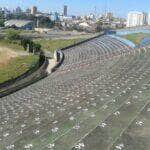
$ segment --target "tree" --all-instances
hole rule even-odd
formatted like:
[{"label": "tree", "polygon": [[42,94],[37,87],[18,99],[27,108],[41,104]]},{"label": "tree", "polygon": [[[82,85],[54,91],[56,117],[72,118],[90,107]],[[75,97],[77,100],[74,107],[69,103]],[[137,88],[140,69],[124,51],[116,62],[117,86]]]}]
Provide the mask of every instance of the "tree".
[{"label": "tree", "polygon": [[41,50],[41,45],[37,43],[35,43],[33,44],[34,52],[35,53],[39,53]]},{"label": "tree", "polygon": [[39,27],[48,28],[53,27],[54,26],[54,22],[48,17],[40,16],[39,18],[38,16],[39,23]]},{"label": "tree", "polygon": [[28,44],[29,46],[30,40],[28,39],[21,39],[21,46],[23,46],[24,50],[27,50],[28,48]]},{"label": "tree", "polygon": [[34,51],[34,45],[33,41],[30,40],[29,45],[29,53],[33,53]]},{"label": "tree", "polygon": [[18,31],[14,29],[9,29],[8,31],[7,29],[6,36],[8,40],[16,40],[20,39],[20,31]]},{"label": "tree", "polygon": [[39,65],[41,66],[43,63],[45,59],[45,53],[42,51],[40,51],[39,60]]},{"label": "tree", "polygon": [[96,24],[97,25],[96,30],[98,32],[102,31],[103,29],[103,23],[100,19]]},{"label": "tree", "polygon": [[32,53],[37,53],[41,52],[41,45],[37,43],[35,43],[31,40],[30,39],[26,39],[22,38],[21,41],[21,47],[22,45],[24,49],[27,50],[28,50],[28,46],[29,48],[29,52]]},{"label": "tree", "polygon": [[0,27],[4,27],[4,20],[2,19],[0,19]]}]

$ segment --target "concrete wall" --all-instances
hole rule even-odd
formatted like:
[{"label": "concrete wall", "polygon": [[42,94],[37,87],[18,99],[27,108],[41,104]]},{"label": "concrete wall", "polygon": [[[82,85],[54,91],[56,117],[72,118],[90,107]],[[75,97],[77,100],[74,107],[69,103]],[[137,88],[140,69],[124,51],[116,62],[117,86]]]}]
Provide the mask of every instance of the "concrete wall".
[{"label": "concrete wall", "polygon": [[48,61],[45,57],[45,61],[44,59],[43,62],[41,66],[35,69],[35,68],[32,70],[30,70],[24,74],[20,76],[19,77],[12,80],[6,82],[2,84],[0,84],[0,98],[7,95],[12,93],[25,87],[43,78],[47,76],[47,74],[46,69],[48,65]]}]

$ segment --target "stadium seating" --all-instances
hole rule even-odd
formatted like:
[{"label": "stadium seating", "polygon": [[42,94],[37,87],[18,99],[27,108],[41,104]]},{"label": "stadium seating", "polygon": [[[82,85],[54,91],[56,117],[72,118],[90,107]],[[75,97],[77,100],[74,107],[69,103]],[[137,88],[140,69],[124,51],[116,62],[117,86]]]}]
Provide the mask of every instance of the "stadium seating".
[{"label": "stadium seating", "polygon": [[[38,150],[55,149],[59,150],[76,149],[82,149],[91,150],[95,143],[99,146],[98,141],[101,145],[103,150],[113,146],[117,140],[118,135],[128,127],[130,122],[135,116],[136,112],[142,108],[146,104],[142,101],[136,103],[131,97],[140,97],[143,91],[150,87],[146,85],[149,80],[150,66],[149,52],[142,52],[140,53],[117,39],[104,35],[63,51],[64,55],[64,60],[62,64],[54,73],[42,80],[28,87],[0,99],[0,148],[9,150],[14,149],[33,149]],[[118,117],[117,125],[114,123],[112,117],[122,115],[124,109],[126,111],[122,117]],[[135,109],[127,111],[128,109],[123,107],[131,103],[133,103]],[[128,115],[129,118],[124,121],[121,119],[126,116],[129,112],[134,115]],[[118,129],[116,134],[111,134],[113,128],[116,132],[116,126]],[[109,124],[111,124],[108,129],[106,128]],[[118,145],[123,147],[125,145]]]}]

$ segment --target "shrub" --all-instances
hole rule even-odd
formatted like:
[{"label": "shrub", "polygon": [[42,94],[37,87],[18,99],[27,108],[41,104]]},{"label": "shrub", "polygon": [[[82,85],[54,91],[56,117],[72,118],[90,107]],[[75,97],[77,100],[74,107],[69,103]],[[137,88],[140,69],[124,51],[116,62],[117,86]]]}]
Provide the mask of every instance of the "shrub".
[{"label": "shrub", "polygon": [[24,49],[25,50],[29,49],[28,48],[29,43],[30,45],[30,40],[28,39],[21,39],[21,45]]},{"label": "shrub", "polygon": [[34,43],[33,47],[34,51],[34,53],[39,53],[41,50],[41,45],[37,43]]},{"label": "shrub", "polygon": [[0,19],[0,27],[4,27],[4,19]]},{"label": "shrub", "polygon": [[11,29],[7,30],[6,34],[6,38],[9,40],[16,40],[20,39],[20,31],[14,30],[15,29]]}]

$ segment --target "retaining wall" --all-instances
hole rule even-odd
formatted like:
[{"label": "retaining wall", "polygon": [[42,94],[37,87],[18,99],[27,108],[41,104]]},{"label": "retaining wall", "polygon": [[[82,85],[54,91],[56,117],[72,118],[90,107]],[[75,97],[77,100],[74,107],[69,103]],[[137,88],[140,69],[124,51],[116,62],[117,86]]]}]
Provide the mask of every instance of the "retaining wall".
[{"label": "retaining wall", "polygon": [[35,69],[31,70],[30,70],[24,74],[20,76],[19,77],[12,80],[6,82],[0,85],[0,98],[7,95],[12,93],[25,87],[43,78],[47,76],[47,74],[46,69],[48,65],[48,61],[46,57],[43,61],[43,62],[40,67],[36,68],[36,71]]},{"label": "retaining wall", "polygon": [[100,34],[94,37],[81,41],[66,47],[59,50],[57,50],[55,51],[59,54],[59,58],[56,59],[58,60],[56,65],[52,68],[52,72],[56,71],[57,68],[62,64],[64,59],[65,59],[65,55],[64,55],[63,51],[70,48],[75,47],[86,42],[87,42],[91,40],[99,37],[105,35],[104,31],[103,33]]}]

